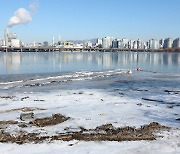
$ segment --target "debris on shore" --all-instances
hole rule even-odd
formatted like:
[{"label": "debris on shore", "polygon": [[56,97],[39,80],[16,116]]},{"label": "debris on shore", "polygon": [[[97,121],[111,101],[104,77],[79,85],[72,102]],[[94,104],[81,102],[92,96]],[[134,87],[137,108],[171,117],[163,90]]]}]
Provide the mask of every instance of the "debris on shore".
[{"label": "debris on shore", "polygon": [[[15,134],[11,134],[3,131],[1,131],[0,136],[0,142],[3,143],[14,143],[18,144],[33,143],[35,144],[45,142],[51,142],[56,140],[67,141],[77,140],[82,141],[119,141],[117,142],[124,141],[130,141],[151,140],[155,140],[158,136],[154,135],[155,132],[169,129],[169,127],[163,126],[158,123],[154,122],[153,122],[148,125],[143,126],[139,128],[130,127],[128,126],[121,128],[115,128],[112,124],[108,124],[102,125],[93,129],[86,129],[82,127],[79,128],[82,130],[75,132],[70,132],[62,133],[51,136],[43,136],[39,134],[41,133],[30,133],[24,132],[22,131]],[[32,123],[40,127],[56,124],[61,121],[60,119],[62,118],[61,115],[55,115],[50,118],[42,119],[37,119]],[[65,120],[66,119],[67,121],[67,118],[63,119]],[[49,122],[52,120],[52,123]],[[57,121],[54,120],[56,119]]]}]

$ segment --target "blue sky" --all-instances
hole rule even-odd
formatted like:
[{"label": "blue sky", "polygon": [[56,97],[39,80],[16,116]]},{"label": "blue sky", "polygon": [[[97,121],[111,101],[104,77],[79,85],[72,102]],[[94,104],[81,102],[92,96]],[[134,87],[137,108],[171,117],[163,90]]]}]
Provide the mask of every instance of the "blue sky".
[{"label": "blue sky", "polygon": [[[38,41],[41,42],[46,41],[51,41],[53,34],[58,41],[58,36],[60,33],[62,40],[78,40],[95,38],[109,36],[113,36],[119,38],[139,39],[146,40],[153,38],[159,39],[169,37],[175,38],[180,36],[180,0],[35,0],[39,2],[39,6],[32,16],[32,21],[27,24],[18,25],[11,27],[9,31],[17,33],[18,38],[26,42]],[[14,14],[15,11],[21,8],[29,9],[29,6],[34,0],[1,0],[0,7],[0,38],[2,38],[4,30],[9,20]]]}]

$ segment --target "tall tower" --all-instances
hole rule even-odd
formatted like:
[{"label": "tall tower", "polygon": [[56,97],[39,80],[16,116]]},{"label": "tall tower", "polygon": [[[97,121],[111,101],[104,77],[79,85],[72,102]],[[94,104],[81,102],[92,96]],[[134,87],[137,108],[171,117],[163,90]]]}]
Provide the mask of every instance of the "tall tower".
[{"label": "tall tower", "polygon": [[52,45],[54,48],[54,35],[52,38]]},{"label": "tall tower", "polygon": [[61,40],[61,36],[59,34],[59,43]]},{"label": "tall tower", "polygon": [[5,46],[9,47],[7,46],[9,46],[8,33],[8,28],[6,28],[4,34]]}]

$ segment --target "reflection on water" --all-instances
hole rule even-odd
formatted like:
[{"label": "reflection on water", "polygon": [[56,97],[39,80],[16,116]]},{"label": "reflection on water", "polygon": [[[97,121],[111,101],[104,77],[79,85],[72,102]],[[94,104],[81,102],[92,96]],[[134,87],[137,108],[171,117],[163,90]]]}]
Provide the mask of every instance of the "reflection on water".
[{"label": "reflection on water", "polygon": [[52,52],[54,53],[0,53],[0,74],[3,75],[10,74],[45,73],[64,72],[75,71],[90,70],[94,70],[117,69],[131,69],[135,68],[140,67],[145,70],[149,70],[162,72],[175,73],[180,73],[180,53],[162,53],[164,52],[159,53],[137,52],[131,52],[99,53],[100,52],[94,53],[88,53],[84,52],[80,53],[72,53],[66,52],[58,53]]}]

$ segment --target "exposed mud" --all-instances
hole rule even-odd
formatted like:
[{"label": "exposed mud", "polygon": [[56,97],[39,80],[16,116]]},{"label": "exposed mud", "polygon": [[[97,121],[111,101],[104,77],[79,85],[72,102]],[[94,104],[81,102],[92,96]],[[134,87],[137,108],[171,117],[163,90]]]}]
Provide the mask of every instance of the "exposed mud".
[{"label": "exposed mud", "polygon": [[180,94],[180,90],[164,90],[164,92],[167,92],[169,94]]},{"label": "exposed mud", "polygon": [[38,110],[46,110],[46,109],[34,107],[24,107],[22,108],[12,109],[8,110],[0,111],[0,114],[5,113],[7,113],[17,111],[28,112]]},{"label": "exposed mud", "polygon": [[56,114],[52,115],[52,117],[48,117],[34,120],[35,121],[33,121],[29,123],[39,127],[44,127],[49,126],[56,125],[63,122],[68,120],[69,118],[70,117],[66,117],[60,114]]},{"label": "exposed mud", "polygon": [[[30,143],[41,143],[46,141],[47,142],[51,142],[55,140],[68,141],[74,140],[85,141],[129,141],[150,140],[155,140],[158,136],[154,135],[155,132],[167,129],[170,129],[167,127],[163,126],[158,123],[153,122],[148,125],[143,126],[140,128],[127,127],[121,128],[114,128],[112,124],[108,124],[100,126],[94,129],[90,129],[88,130],[82,127],[80,127],[81,130],[77,132],[71,132],[63,133],[52,136],[43,136],[39,134],[35,133],[31,133],[21,132],[15,134],[3,133],[3,131],[0,135],[0,142],[3,143],[15,143],[19,144]],[[52,119],[56,117],[57,119],[57,115],[56,115],[52,117]]]},{"label": "exposed mud", "polygon": [[18,121],[10,120],[8,121],[0,121],[0,125],[11,125],[18,124]]},{"label": "exposed mud", "polygon": [[21,101],[23,101],[30,98],[29,97],[28,95],[27,97],[25,97],[21,98]]},{"label": "exposed mud", "polygon": [[0,98],[5,99],[13,99],[17,96],[0,96]]}]

